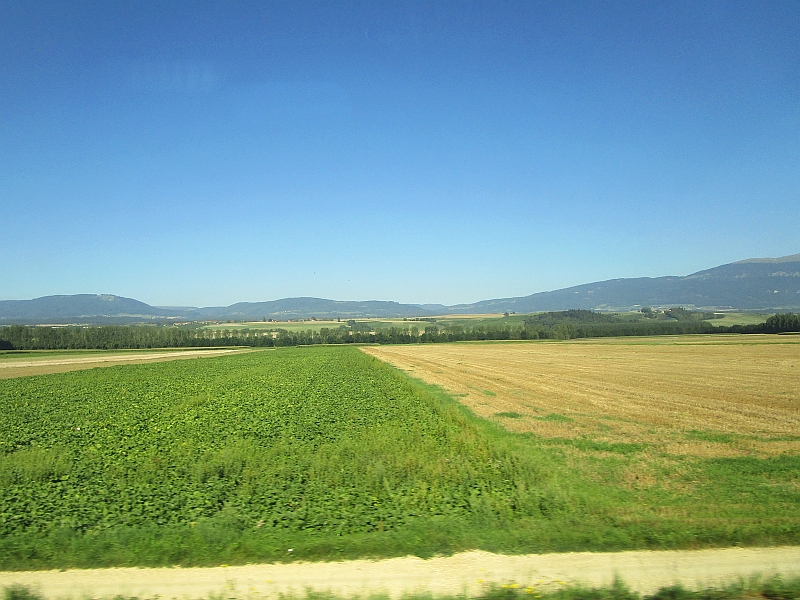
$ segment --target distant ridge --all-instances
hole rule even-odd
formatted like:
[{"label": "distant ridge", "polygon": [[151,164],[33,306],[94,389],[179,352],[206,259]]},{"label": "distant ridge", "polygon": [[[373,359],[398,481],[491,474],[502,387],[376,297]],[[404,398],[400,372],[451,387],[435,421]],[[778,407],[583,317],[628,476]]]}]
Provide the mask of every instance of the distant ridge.
[{"label": "distant ridge", "polygon": [[778,311],[800,309],[800,254],[778,258],[749,259],[705,270],[683,277],[633,278],[608,280],[522,297],[491,300],[449,307],[448,312],[458,314],[514,311],[520,313],[563,310],[571,308],[598,310],[629,310],[644,306],[657,307],[682,306],[687,308]]},{"label": "distant ridge", "polygon": [[76,295],[56,295],[27,300],[18,300],[0,301],[0,324],[6,322],[15,323],[19,322],[28,323],[101,322],[109,321],[118,322],[134,322],[156,318],[164,318],[174,315],[172,309],[156,308],[137,300],[109,294],[78,294]]},{"label": "distant ridge", "polygon": [[261,302],[241,302],[225,307],[212,307],[196,309],[191,313],[192,318],[212,320],[216,319],[257,320],[268,318],[283,320],[305,318],[312,316],[350,318],[367,317],[384,318],[413,317],[432,313],[416,305],[401,304],[393,301],[340,301],[306,297],[300,297]]},{"label": "distant ridge", "polygon": [[776,258],[759,258],[747,259],[731,264],[763,263],[773,263],[796,262],[800,262],[800,254],[797,254],[788,256]]},{"label": "distant ridge", "polygon": [[385,318],[398,318],[430,315],[434,314],[416,305],[410,305],[389,301],[340,301],[303,297],[261,302],[241,302],[225,307],[155,307],[134,299],[105,294],[70,295],[48,296],[31,300],[18,300],[0,301],[0,324],[119,324],[143,322],[217,320],[255,321],[265,319],[284,320],[307,318],[312,316],[344,319],[364,317]]},{"label": "distant ridge", "polygon": [[558,311],[575,308],[597,310],[630,310],[645,306],[656,307],[682,306],[688,308],[719,310],[743,310],[771,312],[800,310],[800,254],[777,258],[754,258],[723,265],[681,277],[634,278],[614,279],[521,297],[497,299],[452,306],[436,304],[411,305],[388,301],[341,301],[303,297],[260,302],[241,302],[225,307],[155,307],[134,299],[108,294],[87,294],[48,296],[31,300],[0,300],[0,325],[87,323],[98,324],[203,320],[224,320],[249,321],[267,319],[282,320],[308,318],[389,318],[479,313]]}]

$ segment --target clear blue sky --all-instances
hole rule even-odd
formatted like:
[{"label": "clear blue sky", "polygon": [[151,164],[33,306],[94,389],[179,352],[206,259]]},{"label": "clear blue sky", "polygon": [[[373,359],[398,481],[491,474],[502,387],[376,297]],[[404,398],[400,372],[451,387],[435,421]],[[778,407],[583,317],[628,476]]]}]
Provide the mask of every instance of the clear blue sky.
[{"label": "clear blue sky", "polygon": [[519,295],[614,277],[678,275],[745,258],[800,253],[800,2],[371,2],[1,2],[0,19],[0,299],[25,299],[49,294],[114,293],[158,305],[214,305],[294,296],[452,303]]}]

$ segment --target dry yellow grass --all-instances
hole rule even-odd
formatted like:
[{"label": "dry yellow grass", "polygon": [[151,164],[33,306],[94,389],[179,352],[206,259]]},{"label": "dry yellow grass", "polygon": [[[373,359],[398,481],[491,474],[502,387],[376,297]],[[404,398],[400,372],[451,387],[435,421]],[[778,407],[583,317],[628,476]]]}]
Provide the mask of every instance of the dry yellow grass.
[{"label": "dry yellow grass", "polygon": [[[695,336],[647,338],[613,338],[559,342],[471,343],[368,347],[363,350],[455,395],[479,416],[498,420],[514,432],[531,432],[544,437],[569,437],[586,436],[596,440],[655,443],[669,453],[713,456],[743,454],[767,454],[800,452],[800,336]],[[698,431],[724,435],[699,435]]]}]

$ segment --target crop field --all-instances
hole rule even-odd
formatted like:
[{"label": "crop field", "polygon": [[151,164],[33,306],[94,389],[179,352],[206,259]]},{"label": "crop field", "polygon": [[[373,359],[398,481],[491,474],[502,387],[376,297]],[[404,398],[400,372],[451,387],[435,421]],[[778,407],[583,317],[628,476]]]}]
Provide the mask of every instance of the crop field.
[{"label": "crop field", "polygon": [[771,314],[749,313],[726,313],[720,318],[711,319],[707,321],[715,326],[748,325],[763,324]]},{"label": "crop field", "polygon": [[[506,417],[478,418],[438,388],[418,381],[352,346],[266,349],[205,359],[127,365],[0,380],[0,564],[5,569],[62,568],[73,566],[193,565],[437,554],[477,548],[505,553],[646,548],[690,548],[737,544],[783,544],[800,542],[800,458],[791,452],[727,456],[671,455],[653,451],[644,443],[596,441],[588,437],[552,438],[532,432],[512,433],[499,426]],[[438,348],[483,345],[441,345],[412,347],[422,354]],[[544,423],[562,423],[546,412]],[[557,344],[530,344],[555,349]]]},{"label": "crop field", "polygon": [[[366,318],[344,319],[340,321],[332,320],[270,321],[240,322],[202,325],[202,329],[221,330],[245,330],[243,329],[274,331],[281,329],[292,332],[318,331],[323,328],[334,329],[344,326],[349,327],[347,322],[355,322],[358,329],[362,330],[375,331],[393,328],[404,329],[410,329],[415,326],[421,331],[432,322],[424,320],[419,320],[396,318]],[[437,324],[444,327],[461,326],[469,327],[482,326],[510,326],[523,327],[524,315],[512,315],[505,317],[501,314],[478,314],[476,315],[450,315],[431,317]]]},{"label": "crop field", "polygon": [[207,358],[237,352],[245,352],[249,349],[237,348],[219,348],[187,349],[178,349],[107,351],[80,350],[76,351],[10,351],[0,352],[0,379],[36,375],[56,373],[110,366],[117,364],[134,364],[196,358]]},{"label": "crop field", "polygon": [[434,317],[438,325],[446,327],[452,327],[456,326],[467,327],[503,327],[507,326],[514,327],[522,327],[524,323],[524,319],[526,315],[521,315],[512,314],[507,317],[502,314],[496,314],[451,315],[445,315]]},{"label": "crop field", "polygon": [[335,329],[342,327],[349,327],[347,322],[355,322],[358,329],[371,331],[394,328],[405,329],[416,327],[422,330],[429,322],[386,318],[360,318],[359,319],[325,320],[280,321],[264,322],[245,322],[225,323],[204,325],[202,329],[221,330],[243,330],[247,329],[256,331],[260,330],[269,331],[285,330],[291,332],[319,331],[324,328]]},{"label": "crop field", "polygon": [[[54,554],[70,554],[77,543],[98,559],[120,553],[116,562],[186,560],[185,553],[219,552],[229,542],[242,552],[286,557],[287,548],[319,544],[333,554],[346,536],[395,531],[412,521],[434,518],[469,518],[472,513],[501,519],[511,511],[539,513],[541,491],[517,487],[499,456],[454,407],[444,408],[402,376],[353,348],[319,348],[256,352],[214,359],[125,366],[0,381],[0,536],[0,563],[51,561]],[[243,532],[249,532],[261,550],[239,548]]]},{"label": "crop field", "polygon": [[389,346],[368,348],[364,350],[454,394],[480,417],[499,420],[508,430],[552,438],[588,438],[604,442],[645,443],[671,453],[713,455],[769,455],[800,452],[800,336],[763,336],[693,336],[646,338],[610,338],[539,343],[489,343],[443,344],[413,347]]},{"label": "crop field", "polygon": [[202,329],[221,330],[230,330],[234,331],[246,329],[252,330],[275,331],[279,329],[283,329],[289,331],[318,331],[323,328],[335,329],[343,325],[346,325],[346,321],[326,320],[306,321],[272,321],[268,322],[264,321],[246,322],[223,323],[203,325]]}]

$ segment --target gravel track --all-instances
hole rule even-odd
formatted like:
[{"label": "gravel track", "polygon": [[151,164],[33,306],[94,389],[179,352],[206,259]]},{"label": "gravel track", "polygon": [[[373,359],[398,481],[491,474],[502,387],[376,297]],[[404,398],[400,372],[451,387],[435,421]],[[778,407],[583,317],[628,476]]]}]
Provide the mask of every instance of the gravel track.
[{"label": "gravel track", "polygon": [[488,584],[534,586],[534,590],[548,590],[567,584],[608,585],[618,576],[637,592],[650,593],[663,586],[679,583],[690,588],[717,586],[758,575],[800,576],[800,547],[740,548],[687,551],[636,551],[612,553],[572,553],[529,555],[501,555],[478,551],[424,560],[416,557],[319,563],[306,562],[205,568],[127,568],[26,572],[0,572],[0,587],[15,584],[31,586],[48,598],[98,598],[119,595],[143,598],[205,598],[212,594],[222,594],[224,598],[273,597],[288,593],[304,594],[305,590],[328,591],[344,597],[386,594],[395,599],[412,592],[427,592],[435,595],[456,594],[478,595]]}]

